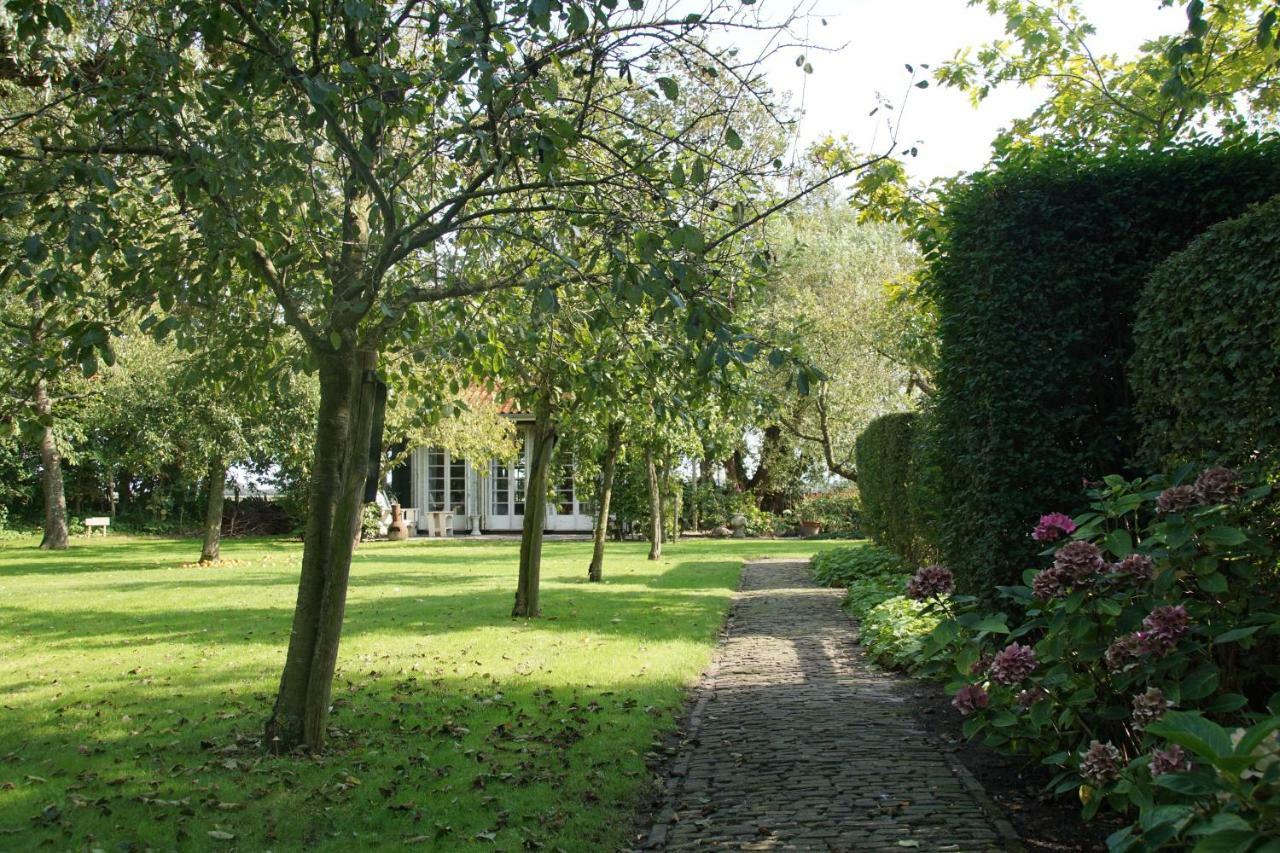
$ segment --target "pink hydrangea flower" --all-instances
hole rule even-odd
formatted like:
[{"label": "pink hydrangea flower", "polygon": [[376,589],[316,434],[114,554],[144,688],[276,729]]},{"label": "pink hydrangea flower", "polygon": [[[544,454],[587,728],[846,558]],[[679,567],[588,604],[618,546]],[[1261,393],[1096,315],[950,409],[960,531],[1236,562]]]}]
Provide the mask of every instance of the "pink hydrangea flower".
[{"label": "pink hydrangea flower", "polygon": [[931,565],[919,569],[909,581],[906,588],[906,597],[919,601],[924,601],[931,598],[949,595],[954,591],[955,586],[953,573],[948,569],[940,565]]},{"label": "pink hydrangea flower", "polygon": [[1174,703],[1166,698],[1160,689],[1152,687],[1143,693],[1135,695],[1132,699],[1132,718],[1135,729],[1143,729],[1152,722],[1158,720]]},{"label": "pink hydrangea flower", "polygon": [[1059,512],[1042,515],[1031,536],[1035,540],[1041,542],[1053,542],[1071,534],[1076,531],[1077,526],[1069,516]]},{"label": "pink hydrangea flower", "polygon": [[1031,586],[1034,597],[1038,600],[1047,601],[1064,595],[1070,586],[1070,580],[1062,571],[1052,566],[1038,572],[1033,579]]},{"label": "pink hydrangea flower", "polygon": [[1073,581],[1081,582],[1091,579],[1106,570],[1106,563],[1098,546],[1086,541],[1080,540],[1066,543],[1054,555],[1054,568]]},{"label": "pink hydrangea flower", "polygon": [[1110,566],[1110,570],[1114,573],[1123,575],[1134,581],[1150,581],[1155,575],[1155,564],[1153,559],[1143,554],[1132,553]]},{"label": "pink hydrangea flower", "polygon": [[1142,622],[1147,633],[1157,645],[1166,650],[1189,631],[1190,623],[1189,615],[1184,605],[1169,605],[1154,609]]},{"label": "pink hydrangea flower", "polygon": [[1012,685],[1022,681],[1035,670],[1037,663],[1034,651],[1030,646],[1012,643],[996,655],[991,665],[989,672],[993,680],[1003,685]]},{"label": "pink hydrangea flower", "polygon": [[1082,756],[1079,767],[1081,776],[1087,781],[1095,785],[1101,785],[1108,781],[1117,777],[1121,768],[1122,756],[1119,750],[1111,743],[1092,740],[1088,749]]},{"label": "pink hydrangea flower", "polygon": [[1169,773],[1185,771],[1191,769],[1191,761],[1181,746],[1174,744],[1163,750],[1156,749],[1152,751],[1150,759],[1149,768],[1153,776]]},{"label": "pink hydrangea flower", "polygon": [[990,700],[986,691],[980,685],[966,685],[959,690],[953,698],[952,705],[963,715],[968,715],[979,709],[987,707]]}]

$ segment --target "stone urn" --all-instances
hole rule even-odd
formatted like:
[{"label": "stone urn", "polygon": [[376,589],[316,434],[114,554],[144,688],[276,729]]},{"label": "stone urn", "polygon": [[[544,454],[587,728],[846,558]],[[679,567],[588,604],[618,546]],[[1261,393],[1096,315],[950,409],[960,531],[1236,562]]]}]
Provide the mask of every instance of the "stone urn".
[{"label": "stone urn", "polygon": [[391,541],[405,541],[409,536],[409,531],[404,519],[400,504],[396,503],[391,503],[391,513],[392,517],[387,530],[386,538]]},{"label": "stone urn", "polygon": [[809,537],[818,535],[821,531],[821,522],[814,520],[802,520],[800,523],[800,531],[802,536]]},{"label": "stone urn", "polygon": [[747,520],[745,516],[738,514],[729,520],[733,531],[732,538],[746,538],[746,530]]}]

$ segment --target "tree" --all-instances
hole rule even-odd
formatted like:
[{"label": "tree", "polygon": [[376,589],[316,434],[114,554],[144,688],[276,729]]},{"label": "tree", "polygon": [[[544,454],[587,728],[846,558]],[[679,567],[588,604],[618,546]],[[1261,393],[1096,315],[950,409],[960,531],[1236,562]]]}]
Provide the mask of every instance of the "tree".
[{"label": "tree", "polygon": [[856,482],[853,440],[872,418],[910,406],[913,394],[930,389],[930,369],[914,341],[928,338],[927,317],[915,301],[913,277],[919,261],[917,253],[895,225],[859,224],[856,211],[845,203],[810,207],[777,219],[769,231],[778,256],[773,283],[762,311],[762,323],[791,353],[816,369],[822,377],[808,388],[789,382],[793,374],[764,370],[767,391],[763,408],[776,413],[776,424],[765,428],[760,475],[770,452],[782,453],[782,430],[821,453],[829,472]]},{"label": "tree", "polygon": [[1148,40],[1134,59],[1096,53],[1088,43],[1095,31],[1074,0],[969,0],[1006,19],[1006,36],[974,51],[966,48],[936,71],[939,82],[967,92],[977,103],[1002,84],[1042,85],[1049,89],[1049,97],[1026,118],[1019,119],[994,142],[998,155],[1021,146],[1163,146],[1207,133],[1228,138],[1244,136],[1270,128],[1280,114],[1280,73],[1273,35],[1276,8],[1273,0],[1227,0],[1206,6],[1198,0],[1187,4],[1191,26],[1186,38],[1170,35]]},{"label": "tree", "polygon": [[[626,199],[645,192],[660,200],[674,189],[673,161],[687,171],[743,143],[729,121],[730,104],[718,104],[698,117],[699,134],[686,129],[670,139],[612,110],[618,93],[602,81],[624,79],[627,90],[679,98],[673,82],[650,72],[649,60],[659,49],[708,78],[737,80],[747,97],[765,97],[752,65],[705,41],[716,27],[758,27],[737,2],[710,0],[704,12],[674,18],[608,0],[455,0],[294,5],[194,2],[161,13],[143,0],[122,0],[65,10],[52,4],[28,7],[9,80],[44,78],[41,109],[6,115],[0,155],[29,171],[35,222],[43,228],[63,214],[50,188],[60,178],[92,190],[93,198],[72,213],[76,226],[114,235],[110,250],[95,253],[111,284],[156,307],[159,324],[179,325],[171,307],[185,299],[215,306],[236,300],[273,304],[303,342],[319,378],[320,400],[298,600],[280,687],[264,738],[272,750],[322,747],[368,457],[377,371],[389,354],[424,337],[452,335],[460,351],[489,350],[489,344],[468,334],[468,321],[484,293],[548,284],[535,276],[545,250],[534,213],[572,214],[581,225],[617,219]],[[669,301],[694,299],[703,283],[697,267],[681,263],[769,214],[766,206],[743,204],[721,212],[719,232],[710,237],[675,218],[640,236],[639,262],[619,259],[611,286]],[[114,187],[147,186],[150,204],[127,212],[147,227],[122,228]],[[695,151],[685,139],[715,139],[715,145]],[[67,261],[88,266],[85,254]]]}]

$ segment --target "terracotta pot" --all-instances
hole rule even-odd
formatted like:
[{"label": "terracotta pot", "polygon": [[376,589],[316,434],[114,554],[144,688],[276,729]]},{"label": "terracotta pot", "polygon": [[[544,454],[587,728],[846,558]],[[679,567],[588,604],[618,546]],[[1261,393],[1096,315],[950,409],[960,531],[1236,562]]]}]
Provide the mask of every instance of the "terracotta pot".
[{"label": "terracotta pot", "polygon": [[821,522],[810,520],[802,520],[800,523],[800,531],[803,536],[813,536],[818,535],[821,531]]},{"label": "terracotta pot", "polygon": [[392,519],[389,524],[387,532],[387,539],[391,541],[405,541],[409,536],[409,532],[408,527],[404,520],[400,505],[394,502],[391,506]]}]

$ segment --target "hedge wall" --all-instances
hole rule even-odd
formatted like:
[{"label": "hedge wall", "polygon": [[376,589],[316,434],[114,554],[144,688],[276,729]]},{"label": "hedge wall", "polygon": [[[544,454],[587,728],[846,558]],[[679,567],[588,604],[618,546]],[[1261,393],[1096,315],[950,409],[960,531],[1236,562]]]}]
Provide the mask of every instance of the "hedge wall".
[{"label": "hedge wall", "polygon": [[1273,473],[1280,464],[1280,196],[1238,218],[1212,227],[1182,252],[1161,263],[1143,289],[1134,331],[1135,351],[1130,368],[1137,414],[1142,426],[1142,460],[1152,467],[1170,470],[1185,462],[1214,463],[1236,466],[1259,462]]},{"label": "hedge wall", "polygon": [[1046,151],[988,173],[975,174],[945,199],[945,224],[937,249],[930,253],[928,277],[939,311],[940,365],[937,377],[937,436],[944,510],[940,528],[943,556],[965,590],[987,593],[993,583],[1013,583],[1037,552],[1028,534],[1039,514],[1076,507],[1082,479],[1125,470],[1136,449],[1136,431],[1125,371],[1132,349],[1133,310],[1142,284],[1159,263],[1209,227],[1280,191],[1280,145],[1255,143],[1224,149],[1196,147],[1173,153],[1138,152],[1088,159]]},{"label": "hedge wall", "polygon": [[862,530],[878,543],[912,563],[921,563],[933,556],[935,543],[930,533],[930,522],[933,518],[934,497],[927,487],[933,485],[933,479],[920,474],[925,465],[923,457],[926,418],[917,413],[896,413],[875,418],[856,439],[855,460],[863,509]]}]

